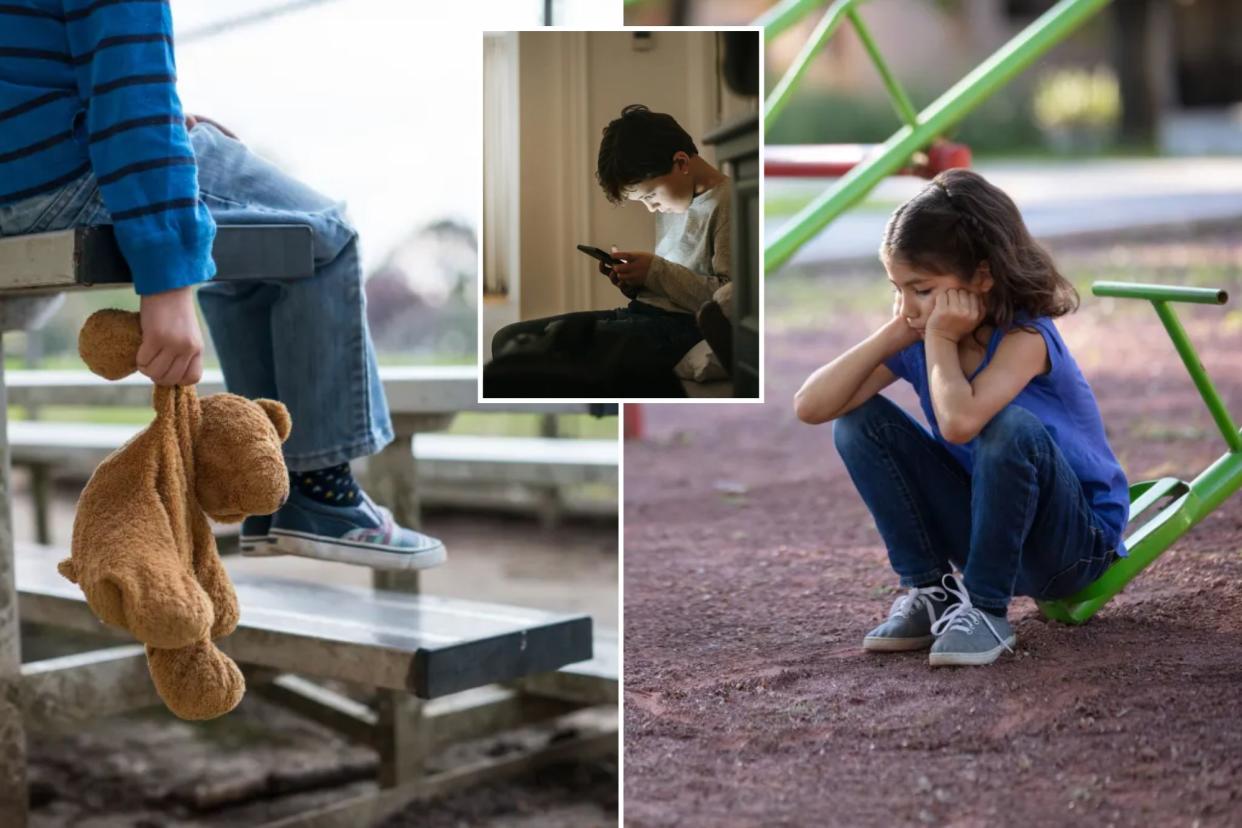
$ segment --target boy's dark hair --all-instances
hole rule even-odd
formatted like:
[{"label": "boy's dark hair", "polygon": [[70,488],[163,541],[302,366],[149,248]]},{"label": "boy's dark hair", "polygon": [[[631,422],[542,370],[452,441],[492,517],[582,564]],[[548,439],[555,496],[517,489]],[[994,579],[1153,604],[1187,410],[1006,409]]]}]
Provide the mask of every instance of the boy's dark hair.
[{"label": "boy's dark hair", "polygon": [[1012,199],[974,171],[953,168],[937,175],[920,193],[894,211],[886,227],[880,253],[884,261],[897,260],[920,272],[955,275],[969,283],[980,263],[987,262],[994,283],[987,297],[989,319],[996,327],[1005,328],[1011,324],[1019,310],[1033,316],[1060,317],[1078,308],[1079,296],[1072,284],[1058,271],[1050,255],[1032,237]]},{"label": "boy's dark hair", "polygon": [[693,157],[699,153],[690,135],[668,114],[653,112],[642,104],[632,104],[623,109],[620,117],[612,121],[604,128],[598,156],[596,177],[610,202],[619,203],[624,200],[624,191],[639,182],[666,174],[672,169],[674,153],[682,151]]}]

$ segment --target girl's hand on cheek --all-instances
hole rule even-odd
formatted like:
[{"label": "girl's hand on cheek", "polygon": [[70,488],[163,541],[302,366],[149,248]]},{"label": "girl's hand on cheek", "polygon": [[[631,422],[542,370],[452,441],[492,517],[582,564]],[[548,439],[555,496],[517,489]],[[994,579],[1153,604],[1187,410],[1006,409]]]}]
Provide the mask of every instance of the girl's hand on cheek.
[{"label": "girl's hand on cheek", "polygon": [[950,288],[935,296],[933,309],[926,327],[927,335],[940,337],[956,343],[972,332],[982,323],[984,315],[983,303],[977,293],[958,288]]},{"label": "girl's hand on cheek", "polygon": [[899,295],[894,297],[893,316],[882,329],[889,339],[892,354],[902,350],[918,341],[920,337],[920,332],[911,326],[908,319],[901,312],[901,299]]}]

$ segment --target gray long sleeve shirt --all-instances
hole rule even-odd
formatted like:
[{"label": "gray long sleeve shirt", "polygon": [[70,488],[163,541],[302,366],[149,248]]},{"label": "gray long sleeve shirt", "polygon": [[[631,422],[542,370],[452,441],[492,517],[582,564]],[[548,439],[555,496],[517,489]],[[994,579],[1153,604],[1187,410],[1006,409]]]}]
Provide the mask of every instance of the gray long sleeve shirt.
[{"label": "gray long sleeve shirt", "polygon": [[644,284],[636,296],[637,300],[669,311],[693,313],[719,289],[731,280],[731,180],[725,177],[718,185],[695,196],[685,214],[661,213],[656,216],[657,241],[652,262]]}]

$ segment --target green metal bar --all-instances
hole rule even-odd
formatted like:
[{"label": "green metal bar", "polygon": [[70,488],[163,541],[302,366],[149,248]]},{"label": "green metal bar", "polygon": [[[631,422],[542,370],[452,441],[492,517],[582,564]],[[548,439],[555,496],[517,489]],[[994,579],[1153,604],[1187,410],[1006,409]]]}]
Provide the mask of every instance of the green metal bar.
[{"label": "green metal bar", "polygon": [[874,41],[855,8],[849,8],[847,14],[861,42],[870,56],[886,87],[899,117],[908,125],[915,128],[918,124],[918,115],[910,99],[884,61]]},{"label": "green metal bar", "polygon": [[1095,296],[1136,299],[1152,301],[1175,301],[1206,304],[1225,304],[1228,300],[1227,292],[1221,289],[1104,281],[1092,283],[1092,291]]},{"label": "green metal bar", "polygon": [[1140,514],[1160,500],[1171,495],[1179,497],[1188,490],[1188,485],[1179,479],[1172,477],[1130,485],[1130,520],[1132,521]]},{"label": "green metal bar", "polygon": [[881,148],[873,158],[853,169],[829,190],[798,213],[777,234],[765,249],[765,272],[770,272],[783,264],[804,244],[844,211],[859,201],[888,175],[900,168],[910,157],[963,118],[989,96],[1074,31],[1111,0],[1062,0],[1036,20],[919,114],[918,128],[902,127]]},{"label": "green metal bar", "polygon": [[1127,540],[1128,556],[1116,562],[1095,582],[1078,593],[1065,599],[1039,602],[1040,609],[1047,617],[1067,623],[1080,624],[1087,620],[1183,535],[1242,486],[1242,453],[1235,451],[1223,456],[1190,483],[1190,491],[1149,521]]},{"label": "green metal bar", "polygon": [[819,51],[840,25],[853,5],[860,0],[836,0],[823,17],[812,34],[808,39],[790,67],[767,98],[764,113],[764,129],[766,133],[780,112],[787,104],[798,83]]},{"label": "green metal bar", "polygon": [[770,41],[797,23],[814,9],[825,4],[826,0],[783,0],[756,18],[751,25],[762,27],[764,31],[765,40]]},{"label": "green metal bar", "polygon": [[1153,305],[1170,336],[1176,349],[1213,418],[1232,452],[1242,452],[1242,436],[1239,432],[1224,404],[1203,367],[1183,327],[1170,306],[1165,301],[1152,301]]},{"label": "green metal bar", "polygon": [[[1173,301],[1219,304],[1228,299],[1224,291],[1214,289],[1097,281],[1092,287],[1094,295],[1150,300],[1172,340],[1177,351],[1222,433],[1230,450],[1188,484],[1188,490],[1126,539],[1128,556],[1116,562],[1096,581],[1073,596],[1060,600],[1039,602],[1040,608],[1049,618],[1075,624],[1084,623],[1181,536],[1242,487],[1242,437],[1207,375],[1174,311],[1167,303]],[[1177,488],[1163,480],[1136,484],[1130,488],[1131,521],[1163,490],[1176,494]]]}]

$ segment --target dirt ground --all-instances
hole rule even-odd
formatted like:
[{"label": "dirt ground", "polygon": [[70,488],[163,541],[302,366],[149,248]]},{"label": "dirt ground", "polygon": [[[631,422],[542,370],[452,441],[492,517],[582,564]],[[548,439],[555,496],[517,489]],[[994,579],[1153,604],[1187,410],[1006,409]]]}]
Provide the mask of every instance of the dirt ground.
[{"label": "dirt ground", "polygon": [[[233,714],[208,723],[183,723],[161,708],[106,719],[62,735],[29,734],[31,828],[157,828],[257,825],[374,790],[379,757],[372,749],[350,743],[337,734],[267,701],[252,690]],[[451,563],[426,575],[423,589],[439,594],[591,614],[602,629],[617,629],[617,528],[608,521],[569,522],[555,528],[541,528],[535,520],[465,512],[430,514],[424,529],[446,541]],[[617,824],[619,779],[616,759],[553,766],[511,781],[483,786],[430,803],[412,805],[382,824],[387,828],[483,828],[574,828]],[[457,767],[485,756],[507,755],[570,735],[565,729],[533,727],[451,748],[430,760],[431,770]],[[358,584],[369,584],[369,569],[284,556],[237,561],[253,569],[298,578]],[[23,654],[27,660],[61,654],[65,635],[37,628],[24,630]],[[32,525],[20,470],[15,477],[15,525],[19,539],[27,539]],[[54,515],[71,519],[72,497],[59,499]],[[337,683],[334,689],[365,700],[366,690]]]},{"label": "dirt ground", "polygon": [[[1043,620],[1030,599],[1017,599],[1011,610],[1018,638],[1017,653],[990,667],[931,671],[924,653],[873,655],[861,650],[861,636],[884,616],[897,592],[880,539],[831,444],[831,427],[800,424],[792,414],[792,395],[809,373],[882,323],[884,316],[848,307],[814,318],[805,307],[832,307],[843,286],[825,278],[767,283],[766,405],[645,407],[646,438],[627,443],[625,461],[625,820],[633,826],[816,825],[1242,825],[1242,493],[1236,495],[1182,539],[1090,622],[1076,629]],[[1100,400],[1109,438],[1132,481],[1170,473],[1190,480],[1225,448],[1150,305],[1084,298],[1083,310],[1058,324]],[[1235,277],[1229,307],[1178,307],[1190,335],[1235,417],[1242,416],[1242,320]],[[1222,274],[1242,273],[1242,238],[1210,246],[1226,258]],[[1078,264],[1123,259],[1134,249],[1078,251]],[[918,410],[907,385],[887,392],[910,410]]]}]

